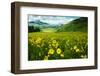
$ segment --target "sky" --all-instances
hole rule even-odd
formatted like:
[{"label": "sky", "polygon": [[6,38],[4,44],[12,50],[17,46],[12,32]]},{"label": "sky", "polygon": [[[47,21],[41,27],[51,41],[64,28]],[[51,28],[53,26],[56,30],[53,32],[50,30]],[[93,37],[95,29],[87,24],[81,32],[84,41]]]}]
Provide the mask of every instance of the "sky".
[{"label": "sky", "polygon": [[29,23],[30,21],[34,21],[41,20],[39,21],[43,22],[53,25],[63,24],[67,24],[69,22],[78,18],[80,17],[76,16],[52,16],[38,15],[29,15],[28,18]]}]

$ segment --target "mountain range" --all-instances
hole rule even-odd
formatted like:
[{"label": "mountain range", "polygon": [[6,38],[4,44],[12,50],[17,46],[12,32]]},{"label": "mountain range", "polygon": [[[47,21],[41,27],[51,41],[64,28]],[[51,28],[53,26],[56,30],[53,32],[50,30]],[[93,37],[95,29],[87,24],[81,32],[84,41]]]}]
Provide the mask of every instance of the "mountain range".
[{"label": "mountain range", "polygon": [[35,20],[37,21],[31,21],[29,22],[29,26],[32,26],[42,28],[46,28],[51,27],[51,28],[56,26],[58,25],[52,25],[48,23],[43,22],[39,20]]}]

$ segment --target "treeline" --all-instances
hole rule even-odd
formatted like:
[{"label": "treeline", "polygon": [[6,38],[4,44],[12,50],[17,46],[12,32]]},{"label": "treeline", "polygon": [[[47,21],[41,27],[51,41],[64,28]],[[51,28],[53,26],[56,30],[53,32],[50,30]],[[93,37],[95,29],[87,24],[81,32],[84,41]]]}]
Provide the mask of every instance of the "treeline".
[{"label": "treeline", "polygon": [[40,32],[41,31],[39,27],[29,26],[28,27],[28,32]]}]

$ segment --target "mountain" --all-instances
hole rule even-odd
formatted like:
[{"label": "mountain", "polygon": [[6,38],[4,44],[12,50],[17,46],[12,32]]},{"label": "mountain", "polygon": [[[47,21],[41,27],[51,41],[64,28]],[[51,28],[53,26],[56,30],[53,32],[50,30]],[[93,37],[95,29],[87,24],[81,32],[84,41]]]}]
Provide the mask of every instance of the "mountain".
[{"label": "mountain", "polygon": [[81,17],[72,21],[67,24],[64,24],[59,27],[57,31],[60,32],[66,32],[64,31],[73,32],[77,31],[82,32],[87,32],[88,30],[88,18],[86,17]]},{"label": "mountain", "polygon": [[48,24],[39,20],[35,20],[37,21],[30,21],[29,23],[37,24],[41,25],[45,24],[46,25]]},{"label": "mountain", "polygon": [[42,28],[56,28],[57,26],[58,25],[54,25],[40,21],[41,20],[35,20],[37,21],[32,21],[28,22],[28,26],[32,26]]},{"label": "mountain", "polygon": [[32,21],[28,22],[28,26],[32,26],[42,28],[40,27],[44,27],[50,25],[44,22],[39,21],[41,20],[35,20],[37,21]]}]

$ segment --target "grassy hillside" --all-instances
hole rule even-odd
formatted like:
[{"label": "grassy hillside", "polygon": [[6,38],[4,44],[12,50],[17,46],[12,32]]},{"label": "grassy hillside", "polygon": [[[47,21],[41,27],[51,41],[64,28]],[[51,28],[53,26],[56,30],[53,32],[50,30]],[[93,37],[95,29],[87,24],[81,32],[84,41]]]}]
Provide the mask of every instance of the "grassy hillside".
[{"label": "grassy hillside", "polygon": [[65,24],[63,25],[58,28],[58,32],[62,32],[66,31],[71,32],[79,32],[77,31],[82,32],[87,32],[88,31],[87,27],[88,29],[88,18],[86,17],[81,17],[77,19],[70,22],[71,23]]}]

